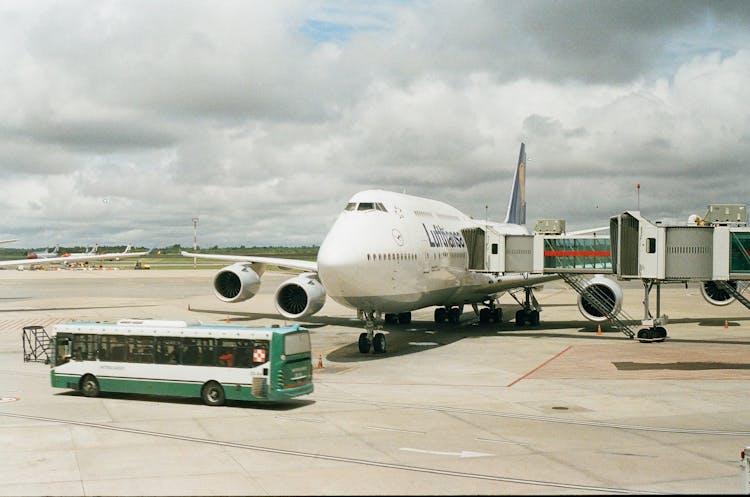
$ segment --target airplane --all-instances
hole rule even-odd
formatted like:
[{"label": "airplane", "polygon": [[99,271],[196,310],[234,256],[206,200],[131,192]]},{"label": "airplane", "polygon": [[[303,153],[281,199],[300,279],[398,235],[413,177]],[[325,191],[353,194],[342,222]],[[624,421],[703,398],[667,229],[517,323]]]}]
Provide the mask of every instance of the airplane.
[{"label": "airplane", "polygon": [[[555,274],[504,273],[482,270],[490,256],[500,256],[498,244],[490,243],[490,232],[499,235],[530,235],[526,227],[525,176],[526,161],[525,146],[522,142],[504,223],[474,219],[448,204],[435,200],[383,190],[369,190],[356,193],[349,201],[322,242],[316,262],[277,258],[193,253],[182,251],[182,256],[234,262],[219,271],[213,278],[214,293],[220,301],[232,303],[248,300],[258,292],[262,276],[268,265],[298,270],[302,273],[282,283],[276,291],[274,298],[278,313],[288,319],[300,319],[314,314],[322,308],[327,296],[345,306],[356,310],[359,318],[365,321],[365,332],[359,335],[358,346],[361,353],[387,351],[384,333],[374,333],[375,323],[382,318],[389,324],[410,323],[412,311],[435,305],[434,321],[458,323],[465,305],[471,305],[482,323],[502,321],[502,310],[498,306],[498,298],[507,291],[524,290],[525,297],[515,317],[518,327],[524,324],[539,325],[539,307],[532,290],[545,282],[561,278]],[[612,299],[612,306],[619,308],[623,293],[615,281],[599,276],[588,281],[593,290],[601,287]],[[579,309],[589,320],[602,321],[607,317],[581,302],[579,297]]]},{"label": "airplane", "polygon": [[[61,256],[64,257],[71,258],[76,259],[90,255],[94,255],[97,253],[99,245],[95,243],[88,251],[80,253],[66,253]],[[130,246],[126,247],[126,252],[129,250]]]},{"label": "airplane", "polygon": [[[76,262],[93,261],[119,260],[119,258],[128,257],[140,257],[150,254],[153,249],[147,251],[137,252],[130,252],[131,245],[128,245],[125,251],[121,252],[100,254],[92,253],[79,255],[73,258]],[[33,265],[71,262],[71,256],[61,256],[59,257],[51,257],[39,259],[28,259],[0,261],[0,268],[15,267],[19,269],[27,265]]]},{"label": "airplane", "polygon": [[0,244],[10,243],[18,241],[18,239],[8,239],[4,240],[0,240]]},{"label": "airplane", "polygon": [[53,258],[58,256],[59,245],[56,245],[51,251],[47,250],[43,252],[32,252],[27,255],[27,259],[46,259]]}]

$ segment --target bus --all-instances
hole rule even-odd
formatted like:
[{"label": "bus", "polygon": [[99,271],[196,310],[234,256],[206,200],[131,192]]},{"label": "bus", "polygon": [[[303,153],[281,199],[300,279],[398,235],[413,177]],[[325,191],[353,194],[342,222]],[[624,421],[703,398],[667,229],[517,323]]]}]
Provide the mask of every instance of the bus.
[{"label": "bus", "polygon": [[58,324],[53,327],[51,347],[51,383],[53,387],[77,390],[87,397],[96,397],[102,392],[112,392],[201,398],[206,405],[221,406],[228,400],[263,401],[281,401],[313,392],[311,348],[309,332],[300,326],[255,328],[231,325],[211,325],[189,324],[183,321],[124,319],[115,323],[95,322],[77,322]]}]

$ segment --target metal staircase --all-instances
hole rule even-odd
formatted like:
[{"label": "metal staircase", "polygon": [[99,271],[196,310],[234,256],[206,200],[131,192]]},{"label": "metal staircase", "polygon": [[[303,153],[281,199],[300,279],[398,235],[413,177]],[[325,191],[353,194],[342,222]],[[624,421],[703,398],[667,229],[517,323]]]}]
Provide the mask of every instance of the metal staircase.
[{"label": "metal staircase", "polygon": [[742,292],[746,287],[743,282],[739,282],[736,287],[730,284],[726,281],[717,280],[713,282],[722,290],[726,292],[733,297],[747,308],[750,309],[750,301],[744,296]]},{"label": "metal staircase", "polygon": [[50,361],[49,353],[50,337],[43,326],[34,325],[23,327],[23,333],[22,337],[23,343],[23,352],[24,362],[43,362],[47,365]]},{"label": "metal staircase", "polygon": [[628,338],[632,339],[636,336],[636,332],[628,325],[628,322],[639,322],[620,310],[616,315],[607,310],[613,307],[609,298],[600,290],[593,286],[586,286],[586,280],[581,274],[565,273],[560,273],[560,277],[580,295],[586,295],[586,299],[603,315],[607,317],[619,331],[626,335]]}]

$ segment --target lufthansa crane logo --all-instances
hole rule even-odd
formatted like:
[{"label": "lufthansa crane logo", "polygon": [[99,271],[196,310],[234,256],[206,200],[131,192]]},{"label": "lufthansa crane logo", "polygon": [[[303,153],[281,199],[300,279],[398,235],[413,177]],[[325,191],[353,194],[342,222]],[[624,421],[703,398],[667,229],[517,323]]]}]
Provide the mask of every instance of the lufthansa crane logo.
[{"label": "lufthansa crane logo", "polygon": [[402,246],[404,242],[403,237],[400,231],[394,228],[392,231],[392,235],[397,245]]}]

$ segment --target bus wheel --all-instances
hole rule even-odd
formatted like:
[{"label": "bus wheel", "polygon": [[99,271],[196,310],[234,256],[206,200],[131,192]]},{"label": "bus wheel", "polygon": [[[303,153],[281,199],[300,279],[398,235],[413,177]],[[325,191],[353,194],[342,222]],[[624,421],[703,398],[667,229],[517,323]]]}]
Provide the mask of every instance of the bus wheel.
[{"label": "bus wheel", "polygon": [[90,374],[86,374],[80,381],[80,390],[84,396],[89,397],[97,397],[100,391],[99,385],[97,380],[94,376]]},{"label": "bus wheel", "polygon": [[224,404],[225,400],[225,395],[223,387],[219,383],[212,381],[203,386],[201,395],[203,400],[206,405],[213,406],[220,406]]}]

